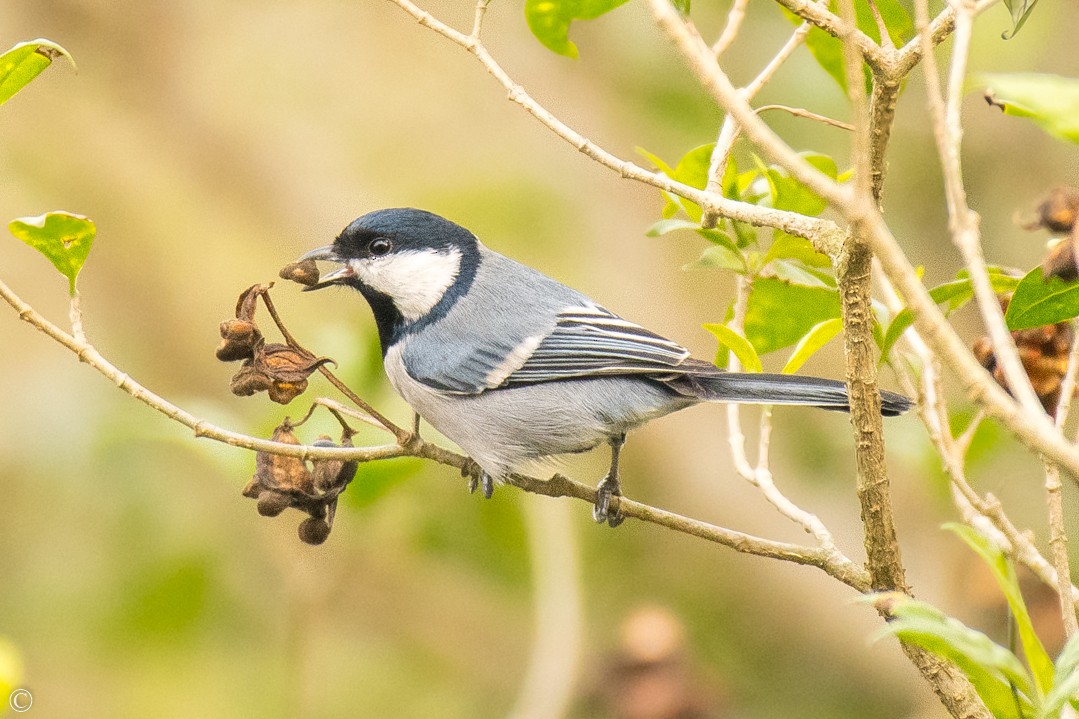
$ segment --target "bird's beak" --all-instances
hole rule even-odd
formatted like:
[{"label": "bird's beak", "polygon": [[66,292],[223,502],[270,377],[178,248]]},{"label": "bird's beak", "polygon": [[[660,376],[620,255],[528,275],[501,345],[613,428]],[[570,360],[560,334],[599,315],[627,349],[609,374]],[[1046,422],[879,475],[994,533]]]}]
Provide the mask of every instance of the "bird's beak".
[{"label": "bird's beak", "polygon": [[[354,273],[351,267],[346,264],[341,268],[320,276],[316,284],[305,287],[303,291],[312,291],[339,284],[348,279],[354,277]],[[309,251],[297,259],[297,263],[309,260],[343,263],[336,253],[333,246],[329,245]]]}]

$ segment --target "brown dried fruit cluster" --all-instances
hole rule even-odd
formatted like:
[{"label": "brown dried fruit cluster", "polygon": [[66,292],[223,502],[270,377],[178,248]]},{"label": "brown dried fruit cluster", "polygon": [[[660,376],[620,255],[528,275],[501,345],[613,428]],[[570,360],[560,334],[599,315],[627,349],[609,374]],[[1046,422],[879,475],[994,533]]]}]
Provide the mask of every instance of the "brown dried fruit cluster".
[{"label": "brown dried fruit cluster", "polygon": [[[1061,322],[1057,324],[1015,331],[1011,333],[1016,344],[1021,361],[1035,391],[1047,413],[1054,417],[1060,398],[1062,382],[1067,370],[1069,353],[1074,337],[1074,330],[1069,322]],[[973,354],[990,373],[1001,387],[1010,391],[1002,370],[998,364],[989,337],[981,337],[973,344]],[[1010,297],[1001,297],[1002,309],[1006,310]]]},{"label": "brown dried fruit cluster", "polygon": [[307,378],[322,365],[333,361],[328,358],[319,358],[301,348],[279,343],[267,344],[254,319],[258,299],[272,288],[272,284],[254,285],[243,292],[237,302],[235,317],[221,323],[220,332],[223,339],[216,351],[217,358],[227,362],[244,360],[240,370],[233,376],[230,387],[232,392],[239,396],[249,396],[265,390],[274,402],[286,404],[304,392],[308,385]]},{"label": "brown dried fruit cluster", "polygon": [[1079,232],[1076,221],[1079,216],[1079,188],[1061,186],[1052,190],[1038,208],[1038,219],[1027,225],[1027,229],[1045,228],[1055,233],[1062,233],[1064,236],[1052,242],[1047,256],[1042,265],[1043,276],[1047,280],[1054,275],[1068,282],[1079,278]]},{"label": "brown dried fruit cluster", "polygon": [[[305,462],[297,458],[258,452],[256,456],[256,473],[243,491],[243,495],[257,500],[259,514],[268,517],[276,517],[289,508],[299,509],[309,515],[299,526],[298,533],[301,540],[307,544],[318,545],[326,540],[332,527],[339,496],[355,476],[358,466],[356,461],[312,460],[310,469]],[[271,439],[287,444],[301,445],[287,419],[275,430]],[[314,446],[331,447],[336,446],[351,447],[351,433],[346,430],[338,446],[326,435],[315,441]]]}]

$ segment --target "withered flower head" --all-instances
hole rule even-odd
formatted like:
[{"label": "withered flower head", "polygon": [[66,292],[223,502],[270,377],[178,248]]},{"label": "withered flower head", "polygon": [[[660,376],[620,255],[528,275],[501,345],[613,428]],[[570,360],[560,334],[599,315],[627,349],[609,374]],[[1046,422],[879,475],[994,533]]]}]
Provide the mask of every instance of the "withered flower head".
[{"label": "withered flower head", "polygon": [[[268,490],[310,492],[313,488],[311,476],[304,462],[298,458],[264,452],[256,452],[256,478],[261,488]],[[274,441],[298,446],[302,444],[294,433],[291,425],[287,421],[275,429],[271,439]]]},{"label": "withered flower head", "polygon": [[282,279],[289,280],[309,287],[317,284],[319,280],[320,274],[315,260],[310,259],[298,262],[290,263],[280,270],[279,275]]},{"label": "withered flower head", "polygon": [[1079,188],[1063,186],[1052,189],[1037,209],[1037,218],[1020,224],[1026,229],[1031,230],[1045,228],[1054,233],[1065,235],[1050,242],[1047,255],[1042,264],[1042,272],[1046,282],[1055,275],[1068,282],[1079,279],[1079,252],[1076,247],[1079,242]]},{"label": "withered flower head", "polygon": [[[1050,416],[1054,416],[1060,399],[1062,382],[1067,370],[1068,359],[1075,332],[1069,321],[1055,324],[1015,331],[1011,333],[1023,366],[1043,407]],[[982,337],[975,341],[972,350],[975,357],[986,368],[1001,387],[1010,392],[1003,370],[998,364],[989,337]],[[1008,300],[1004,298],[1001,305],[1006,309]]]},{"label": "withered flower head", "polygon": [[[312,480],[316,489],[325,492],[335,490],[343,491],[346,486],[353,480],[358,468],[358,463],[354,461],[328,460],[313,460],[312,465]],[[336,446],[328,436],[323,435],[315,442],[313,446]],[[341,442],[341,447],[353,447],[351,437],[346,433]]]},{"label": "withered flower head", "polygon": [[1053,276],[1059,277],[1063,280],[1069,282],[1079,278],[1079,265],[1076,254],[1075,239],[1074,233],[1066,237],[1058,239],[1050,245],[1048,253],[1042,264],[1043,278],[1047,281]]},{"label": "withered flower head", "polygon": [[[258,513],[268,517],[278,516],[290,507],[303,511],[309,516],[299,527],[299,538],[306,543],[316,545],[324,542],[331,531],[339,497],[356,474],[357,462],[344,462],[337,460],[312,460],[310,469],[301,459],[258,451],[256,455],[256,473],[243,492],[244,496],[257,499]],[[300,445],[287,418],[284,423],[275,429],[272,440],[288,444]],[[329,437],[323,436],[314,442],[314,446],[337,447]],[[351,430],[344,430],[341,446],[351,446]]]},{"label": "withered flower head", "polygon": [[243,292],[238,298],[235,311],[235,318],[221,322],[220,329],[222,340],[215,353],[219,360],[228,362],[252,358],[263,341],[263,337],[254,320],[258,297],[268,291],[272,285],[253,285]]},{"label": "withered flower head", "polygon": [[1079,213],[1079,188],[1063,186],[1052,189],[1045,200],[1039,205],[1038,212],[1041,225],[1054,232],[1062,233],[1072,231]]},{"label": "withered flower head", "polygon": [[333,361],[329,358],[318,358],[304,350],[277,343],[264,344],[257,348],[252,359],[248,360],[233,379],[232,392],[245,396],[253,393],[246,390],[252,387],[257,387],[254,391],[267,390],[271,400],[285,405],[305,391],[308,385],[307,378],[321,366]]},{"label": "withered flower head", "polygon": [[223,339],[215,354],[222,361],[243,361],[243,365],[232,378],[230,388],[237,396],[250,396],[265,390],[272,401],[286,405],[308,388],[307,378],[322,365],[333,361],[328,358],[319,358],[300,348],[278,343],[267,344],[254,319],[259,298],[269,291],[273,283],[252,285],[240,295],[236,303],[235,318],[221,322],[220,332]]}]

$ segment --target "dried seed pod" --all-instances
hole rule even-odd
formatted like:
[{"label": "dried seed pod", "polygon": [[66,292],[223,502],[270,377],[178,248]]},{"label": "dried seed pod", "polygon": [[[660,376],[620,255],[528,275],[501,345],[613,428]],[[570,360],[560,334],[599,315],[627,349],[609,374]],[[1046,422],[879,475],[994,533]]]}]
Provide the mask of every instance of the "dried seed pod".
[{"label": "dried seed pod", "polygon": [[266,517],[275,517],[279,515],[292,504],[292,500],[290,496],[282,492],[271,490],[263,490],[258,495],[258,500],[257,509],[259,514]]},{"label": "dried seed pod", "polygon": [[252,359],[248,359],[233,377],[230,384],[230,389],[236,396],[250,396],[262,391],[268,390],[273,385],[273,380],[264,373],[255,367]]},{"label": "dried seed pod", "polygon": [[308,380],[301,380],[298,382],[290,382],[274,381],[268,388],[268,395],[271,400],[280,404],[287,404],[305,391],[308,385]]},{"label": "dried seed pod", "polygon": [[[354,461],[328,460],[313,460],[311,474],[314,487],[323,492],[337,491],[339,493],[352,481],[358,468],[358,463]],[[329,437],[324,435],[314,442],[314,446],[332,447],[336,446]],[[346,431],[346,436],[342,438],[341,447],[352,447],[351,438]]]},{"label": "dried seed pod", "polygon": [[310,517],[302,522],[298,528],[298,534],[300,539],[305,543],[311,545],[319,545],[325,542],[329,535],[330,531],[330,527],[326,520],[321,518]]},{"label": "dried seed pod", "polygon": [[239,319],[252,321],[257,307],[258,298],[269,291],[273,287],[273,283],[266,284],[256,284],[246,289],[238,298],[235,311],[235,316]]},{"label": "dried seed pod", "polygon": [[325,357],[319,358],[304,350],[283,344],[274,343],[263,346],[260,351],[256,353],[255,360],[256,365],[266,374],[276,380],[284,382],[297,382],[304,380],[324,364],[330,363],[334,360]]},{"label": "dried seed pod", "polygon": [[1079,188],[1064,186],[1060,186],[1052,190],[1038,208],[1038,212],[1041,225],[1054,232],[1062,233],[1071,231],[1076,223],[1077,215],[1079,215]]},{"label": "dried seed pod", "polygon": [[[313,487],[309,471],[303,461],[298,458],[264,452],[256,452],[256,477],[262,488],[287,492],[291,491],[312,494]],[[275,429],[272,439],[278,442],[295,445],[301,444],[292,431],[292,427],[287,422]]]},{"label": "dried seed pod", "polygon": [[282,279],[289,280],[307,286],[313,286],[318,283],[320,275],[316,262],[313,260],[303,260],[305,261],[291,263],[280,270],[279,275]]},{"label": "dried seed pod", "polygon": [[1074,231],[1068,236],[1057,240],[1050,243],[1048,254],[1042,264],[1043,277],[1047,282],[1051,276],[1058,276],[1063,280],[1069,282],[1079,278],[1079,262],[1076,255],[1076,239]]},{"label": "dried seed pod", "polygon": [[[1067,370],[1068,358],[1075,331],[1069,322],[1061,323],[1015,331],[1011,333],[1016,345],[1021,362],[1035,392],[1047,413],[1054,417],[1059,402],[1062,383]],[[973,344],[972,352],[982,366],[986,368],[1001,387],[1010,392],[1003,370],[998,364],[989,337],[981,337]],[[1007,302],[1005,298],[1001,304],[1006,310]]]},{"label": "dried seed pod", "polygon": [[232,319],[221,322],[220,333],[223,339],[216,351],[217,358],[222,361],[236,361],[253,357],[257,348],[263,341],[262,335],[255,324],[248,320]]}]

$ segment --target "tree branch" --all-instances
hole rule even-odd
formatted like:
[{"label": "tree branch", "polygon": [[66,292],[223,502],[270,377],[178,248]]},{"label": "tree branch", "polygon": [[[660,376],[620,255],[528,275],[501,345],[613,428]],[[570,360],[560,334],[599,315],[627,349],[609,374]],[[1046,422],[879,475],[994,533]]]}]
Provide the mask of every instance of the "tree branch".
[{"label": "tree branch", "polygon": [[[366,462],[396,457],[416,457],[430,460],[462,470],[472,467],[472,461],[466,457],[423,440],[411,433],[406,442],[388,446],[356,448],[295,445],[262,439],[219,428],[198,418],[147,389],[109,362],[89,343],[78,340],[43,317],[11,290],[4,282],[0,281],[0,297],[15,310],[20,318],[71,351],[82,361],[112,381],[128,395],[194,431],[196,437],[208,438],[232,446],[307,460],[320,459],[352,460]],[[833,548],[808,547],[766,539],[724,528],[621,497],[616,508],[627,516],[729,547],[737,551],[817,567],[860,592],[867,591],[869,584],[866,572]],[[530,493],[553,497],[571,497],[594,505],[596,498],[596,489],[559,475],[547,480],[515,474],[508,479],[508,483]]]}]

